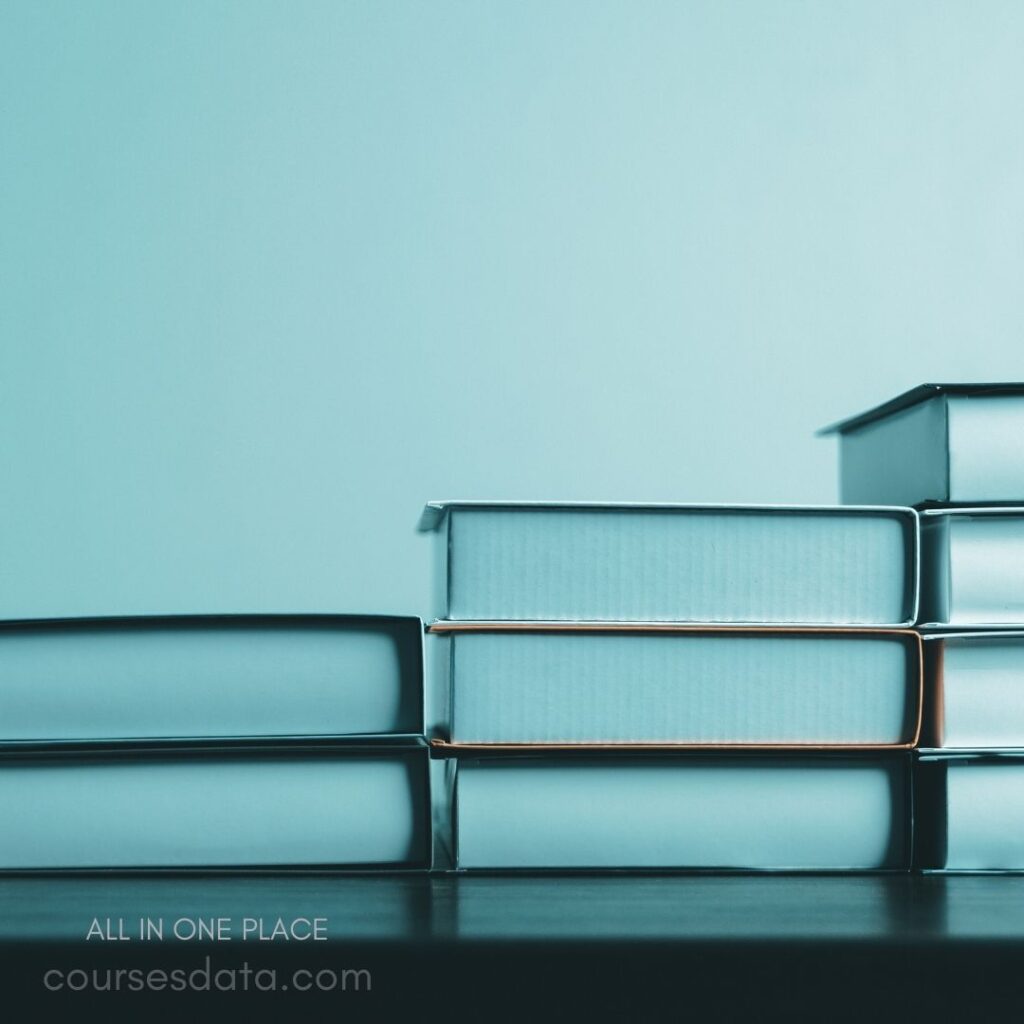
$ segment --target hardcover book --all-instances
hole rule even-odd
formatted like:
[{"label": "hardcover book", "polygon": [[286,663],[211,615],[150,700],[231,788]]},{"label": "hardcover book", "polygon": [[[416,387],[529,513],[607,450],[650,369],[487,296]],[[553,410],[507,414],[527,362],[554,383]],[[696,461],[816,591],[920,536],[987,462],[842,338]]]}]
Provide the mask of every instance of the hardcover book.
[{"label": "hardcover book", "polygon": [[432,625],[430,642],[447,645],[448,663],[444,673],[450,692],[450,742],[454,747],[500,745],[632,745],[714,747],[909,747],[917,741],[921,712],[921,640],[910,631],[822,630],[783,628],[552,624],[526,627],[509,623],[473,624],[442,622]]},{"label": "hardcover book", "polygon": [[331,736],[419,733],[423,731],[422,623],[413,617],[287,616],[241,616],[98,619],[10,622],[0,625],[0,742],[60,743],[147,739]]},{"label": "hardcover book", "polygon": [[740,506],[537,504],[441,502],[428,505],[420,525],[440,532],[442,565],[438,617],[451,620],[610,621],[901,626],[913,623],[917,611],[917,515],[908,508],[835,508]]},{"label": "hardcover book", "polygon": [[921,577],[921,620],[924,627],[939,628],[951,626],[998,629],[1024,624],[1024,507],[991,508],[929,509],[921,513],[922,572]]},{"label": "hardcover book", "polygon": [[238,868],[345,866],[429,867],[430,859],[430,818],[425,748],[308,749],[264,747],[246,750],[170,749],[64,754],[4,754],[0,762],[0,870]]},{"label": "hardcover book", "polygon": [[923,870],[964,871],[1024,871],[1024,751],[926,752],[920,754],[914,768],[915,816],[919,823],[915,847],[915,866]]},{"label": "hardcover book", "polygon": [[876,408],[826,428],[823,433],[838,433],[840,444],[840,486],[842,501],[857,504],[987,503],[992,502],[1024,503],[1024,448],[1019,441],[1024,434],[1024,383],[994,384],[923,384]]},{"label": "hardcover book", "polygon": [[928,635],[924,639],[926,673],[925,714],[922,742],[925,747],[955,749],[977,749],[1024,748],[1024,632],[1003,631]]},{"label": "hardcover book", "polygon": [[571,757],[497,757],[458,761],[455,792],[456,858],[459,869],[607,869],[876,870],[908,868],[910,845],[908,754],[837,757],[611,757],[598,761]]}]

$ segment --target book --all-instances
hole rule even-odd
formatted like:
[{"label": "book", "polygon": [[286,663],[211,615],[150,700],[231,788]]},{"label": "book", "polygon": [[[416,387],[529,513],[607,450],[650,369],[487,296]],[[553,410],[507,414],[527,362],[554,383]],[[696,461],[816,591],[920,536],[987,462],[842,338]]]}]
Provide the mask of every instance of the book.
[{"label": "book", "polygon": [[82,742],[147,739],[416,734],[423,731],[422,623],[416,618],[315,616],[198,616],[10,622],[0,625],[0,742]]},{"label": "book", "polygon": [[910,864],[909,753],[838,758],[808,757],[606,757],[602,760],[573,757],[495,757],[458,761],[455,787],[456,863],[461,869],[638,869],[861,870],[906,869]]},{"label": "book", "polygon": [[550,624],[546,627],[511,624],[466,624],[442,622],[430,626],[431,642],[447,644],[452,745],[608,745],[909,747],[916,741],[921,722],[921,640],[913,631],[827,630],[760,628]]},{"label": "book", "polygon": [[915,842],[915,867],[927,871],[1024,871],[1024,752],[950,752],[922,751],[914,766],[914,801],[918,832]]},{"label": "book", "polygon": [[921,744],[931,748],[964,749],[1024,748],[1024,632],[1000,631],[927,635],[924,639],[926,674],[926,712]]},{"label": "book", "polygon": [[840,445],[840,492],[844,503],[916,505],[931,503],[979,504],[993,502],[1024,503],[1024,447],[1019,443],[1024,430],[1024,383],[993,384],[923,384],[875,408],[826,428],[821,433],[837,433]]},{"label": "book", "polygon": [[68,754],[5,754],[0,760],[0,864],[2,870],[133,869],[347,866],[429,867],[430,835],[425,748],[336,749],[263,746],[257,749],[218,751],[179,748]]},{"label": "book", "polygon": [[440,502],[427,505],[420,527],[438,531],[444,565],[438,617],[451,620],[630,621],[900,626],[912,624],[916,615],[917,515],[910,509],[731,506],[542,504]]},{"label": "book", "polygon": [[1024,625],[1024,507],[987,507],[956,509],[927,509],[921,512],[921,622],[925,628],[960,626],[978,629]]}]

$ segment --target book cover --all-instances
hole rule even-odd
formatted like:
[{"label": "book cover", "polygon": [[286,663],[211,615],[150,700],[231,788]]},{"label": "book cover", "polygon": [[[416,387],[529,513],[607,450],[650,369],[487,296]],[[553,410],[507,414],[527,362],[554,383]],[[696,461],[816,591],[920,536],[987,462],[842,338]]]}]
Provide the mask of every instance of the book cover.
[{"label": "book cover", "polygon": [[664,745],[690,747],[911,747],[920,730],[922,677],[920,637],[912,631],[822,630],[761,627],[684,627],[635,624],[582,625],[568,623],[528,626],[512,623],[475,624],[442,622],[432,624],[428,643],[445,646],[446,661],[436,685],[449,688],[450,729],[444,737],[453,749],[478,746]]},{"label": "book cover", "polygon": [[438,617],[454,620],[654,621],[897,626],[912,625],[917,611],[917,519],[913,510],[902,508],[799,507],[441,502],[428,504],[421,528],[438,531],[443,568]]},{"label": "book cover", "polygon": [[1024,430],[1024,383],[992,383],[984,384],[923,384],[869,411],[840,422],[821,432],[838,434],[840,454],[840,491],[843,502],[918,505],[933,503],[981,504],[991,502],[1024,504],[1024,450],[1019,442]]},{"label": "book cover", "polygon": [[888,870],[907,869],[910,855],[909,753],[852,757],[618,757],[491,757],[457,763],[455,819],[457,864],[462,869],[583,869]]},{"label": "book cover", "polygon": [[423,732],[422,623],[416,617],[319,615],[225,615],[24,621],[0,623],[0,743],[62,743],[164,739],[211,739],[418,734]]}]

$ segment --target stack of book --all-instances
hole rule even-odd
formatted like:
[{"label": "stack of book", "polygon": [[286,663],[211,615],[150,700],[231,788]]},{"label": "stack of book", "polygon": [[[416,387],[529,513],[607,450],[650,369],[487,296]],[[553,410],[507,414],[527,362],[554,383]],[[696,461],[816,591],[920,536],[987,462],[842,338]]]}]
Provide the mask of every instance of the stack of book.
[{"label": "stack of book", "polygon": [[428,639],[433,665],[425,694],[423,622],[415,617],[247,616],[24,621],[0,623],[0,870],[300,868],[879,870],[1024,870],[1024,385],[926,385],[830,429],[840,435],[842,507],[431,502],[420,524],[438,537],[440,591]]},{"label": "stack of book", "polygon": [[775,870],[906,870],[910,864],[910,754],[921,725],[922,645],[916,632],[918,536],[916,515],[911,509],[549,504],[442,502],[428,505],[420,525],[437,532],[441,556],[439,618],[430,627],[437,690],[430,723],[435,755],[446,759],[452,784],[453,862],[458,869],[687,868]]},{"label": "stack of book", "polygon": [[828,428],[840,435],[842,498],[851,502],[896,502],[920,509],[922,545],[921,629],[926,653],[926,710],[922,744],[915,763],[917,865],[926,870],[1024,870],[1024,384],[925,384],[871,411]]},{"label": "stack of book", "polygon": [[0,634],[0,870],[430,866],[431,845],[427,761],[422,718],[422,624],[419,619],[324,616],[231,616],[5,622]]}]

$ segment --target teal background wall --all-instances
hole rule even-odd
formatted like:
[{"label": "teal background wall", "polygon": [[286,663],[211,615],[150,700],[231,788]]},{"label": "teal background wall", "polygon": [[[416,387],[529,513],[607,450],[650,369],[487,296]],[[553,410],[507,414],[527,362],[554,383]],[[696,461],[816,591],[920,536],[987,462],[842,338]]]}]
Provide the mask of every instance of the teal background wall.
[{"label": "teal background wall", "polygon": [[1024,7],[1015,2],[440,2],[2,2],[0,12],[0,616],[245,610],[428,611],[429,543],[413,529],[423,500],[444,497],[829,502],[837,496],[834,442],[814,439],[813,429],[926,379],[1022,379],[1024,240]]}]

